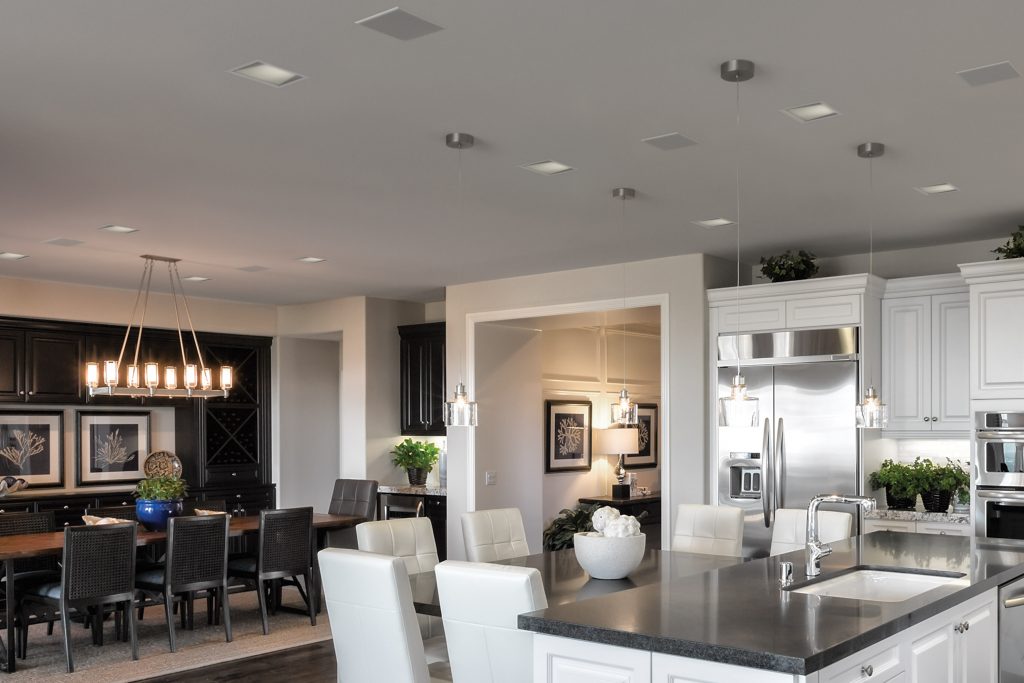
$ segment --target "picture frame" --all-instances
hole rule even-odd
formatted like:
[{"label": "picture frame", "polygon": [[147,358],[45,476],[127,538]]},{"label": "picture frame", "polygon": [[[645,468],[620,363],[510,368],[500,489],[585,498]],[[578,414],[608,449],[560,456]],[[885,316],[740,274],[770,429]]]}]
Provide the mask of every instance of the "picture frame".
[{"label": "picture frame", "polygon": [[64,487],[64,415],[62,411],[0,411],[0,477],[11,476],[23,479],[30,488]]},{"label": "picture frame", "polygon": [[151,450],[151,413],[145,412],[77,411],[76,416],[77,453],[76,464],[76,485],[83,486],[134,483],[144,477],[143,463]]},{"label": "picture frame", "polygon": [[545,449],[545,472],[550,473],[583,471],[590,471],[592,464],[592,402],[582,400],[561,400],[547,399],[545,403],[545,432],[546,436]]},{"label": "picture frame", "polygon": [[625,469],[642,469],[658,467],[659,457],[660,435],[659,406],[654,403],[637,403],[638,410],[639,454],[625,454]]}]

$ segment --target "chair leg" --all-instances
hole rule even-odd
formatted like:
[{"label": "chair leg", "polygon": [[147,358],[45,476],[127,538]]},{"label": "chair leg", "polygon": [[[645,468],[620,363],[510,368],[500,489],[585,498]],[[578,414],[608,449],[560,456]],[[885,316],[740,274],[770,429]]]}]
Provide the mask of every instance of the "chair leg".
[{"label": "chair leg", "polygon": [[144,594],[139,603],[138,608],[138,614],[137,619],[140,621],[144,619],[145,606],[144,604],[145,598]]},{"label": "chair leg", "polygon": [[257,594],[261,615],[263,634],[268,636],[269,632],[269,628],[267,610],[267,603],[268,597],[266,593],[266,588],[263,580],[257,578]]},{"label": "chair leg", "polygon": [[306,600],[309,614],[312,626],[316,626],[316,608],[313,600],[314,592],[310,588],[311,574],[307,572],[303,574],[303,582],[306,587]]},{"label": "chair leg", "polygon": [[54,631],[54,627],[55,621],[51,620],[47,622],[47,634],[48,636],[52,636]]},{"label": "chair leg", "polygon": [[218,602],[220,606],[226,637],[226,642],[232,642],[233,637],[232,632],[227,586],[225,585],[218,589]]},{"label": "chair leg", "polygon": [[188,593],[188,627],[189,631],[194,630],[194,615],[195,591]]},{"label": "chair leg", "polygon": [[137,631],[137,625],[135,619],[135,610],[134,612],[132,601],[127,601],[125,606],[126,622],[125,626],[128,631],[128,637],[131,643],[132,659],[137,661],[139,657]]},{"label": "chair leg", "polygon": [[219,607],[216,603],[215,597],[216,593],[212,590],[208,590],[206,598],[207,608],[207,625],[210,626],[214,624],[215,609]]},{"label": "chair leg", "polygon": [[164,595],[165,608],[168,631],[169,643],[171,653],[176,652],[175,629],[175,620],[173,612],[174,598],[169,590],[165,590]]},{"label": "chair leg", "polygon": [[65,656],[66,658],[66,669],[69,674],[74,672],[72,652],[71,649],[71,639],[70,622],[67,605],[61,605],[61,619],[63,635]]}]

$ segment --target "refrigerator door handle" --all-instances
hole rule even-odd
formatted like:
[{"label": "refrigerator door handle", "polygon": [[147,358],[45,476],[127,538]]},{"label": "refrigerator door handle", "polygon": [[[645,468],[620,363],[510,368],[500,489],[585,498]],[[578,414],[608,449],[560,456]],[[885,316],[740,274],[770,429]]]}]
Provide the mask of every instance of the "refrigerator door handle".
[{"label": "refrigerator door handle", "polygon": [[771,442],[771,419],[765,417],[761,457],[761,500],[765,527],[770,528],[773,522],[772,493],[772,480],[771,463],[772,459]]},{"label": "refrigerator door handle", "polygon": [[778,420],[775,436],[775,461],[773,464],[773,510],[777,510],[784,507],[785,489],[785,446],[783,418],[781,416]]}]

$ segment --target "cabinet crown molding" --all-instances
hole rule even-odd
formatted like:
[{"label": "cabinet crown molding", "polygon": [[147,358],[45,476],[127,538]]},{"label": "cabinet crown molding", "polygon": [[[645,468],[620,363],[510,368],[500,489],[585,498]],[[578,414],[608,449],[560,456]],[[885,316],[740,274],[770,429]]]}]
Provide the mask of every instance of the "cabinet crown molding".
[{"label": "cabinet crown molding", "polygon": [[964,280],[969,285],[1020,280],[1024,284],[1024,258],[997,260],[965,264],[958,264]]},{"label": "cabinet crown molding", "polygon": [[[797,296],[816,295],[866,294],[881,298],[886,286],[886,280],[877,276],[865,274],[849,275],[810,279],[801,281],[747,285],[740,287],[741,304],[757,300],[780,299],[789,299]],[[736,287],[727,287],[707,290],[707,299],[711,307],[735,305]]]},{"label": "cabinet crown molding", "polygon": [[906,296],[916,296],[924,294],[947,294],[967,292],[968,288],[961,273],[950,273],[946,274],[892,279],[886,281],[884,298],[892,298]]}]

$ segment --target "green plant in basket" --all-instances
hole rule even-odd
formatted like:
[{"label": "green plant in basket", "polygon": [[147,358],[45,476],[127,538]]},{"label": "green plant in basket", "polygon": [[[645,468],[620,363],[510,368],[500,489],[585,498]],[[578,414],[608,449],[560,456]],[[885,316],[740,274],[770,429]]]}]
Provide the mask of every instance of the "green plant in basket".
[{"label": "green plant in basket", "polygon": [[889,459],[882,461],[880,469],[869,474],[869,484],[872,490],[886,489],[887,498],[891,499],[890,504],[895,501],[910,501],[911,507],[919,492],[918,484],[919,478],[912,466]]},{"label": "green plant in basket", "polygon": [[187,482],[179,477],[169,476],[158,476],[139,480],[133,495],[142,500],[171,501],[183,499],[187,492]]},{"label": "green plant in basket", "polygon": [[813,253],[803,250],[799,250],[795,253],[789,250],[782,254],[760,258],[761,272],[763,277],[774,283],[809,279],[818,273],[819,268],[815,261],[816,257]]},{"label": "green plant in basket", "polygon": [[1024,226],[1019,226],[1017,230],[1011,234],[1007,242],[993,250],[996,255],[996,260],[1020,258],[1024,257]]}]

